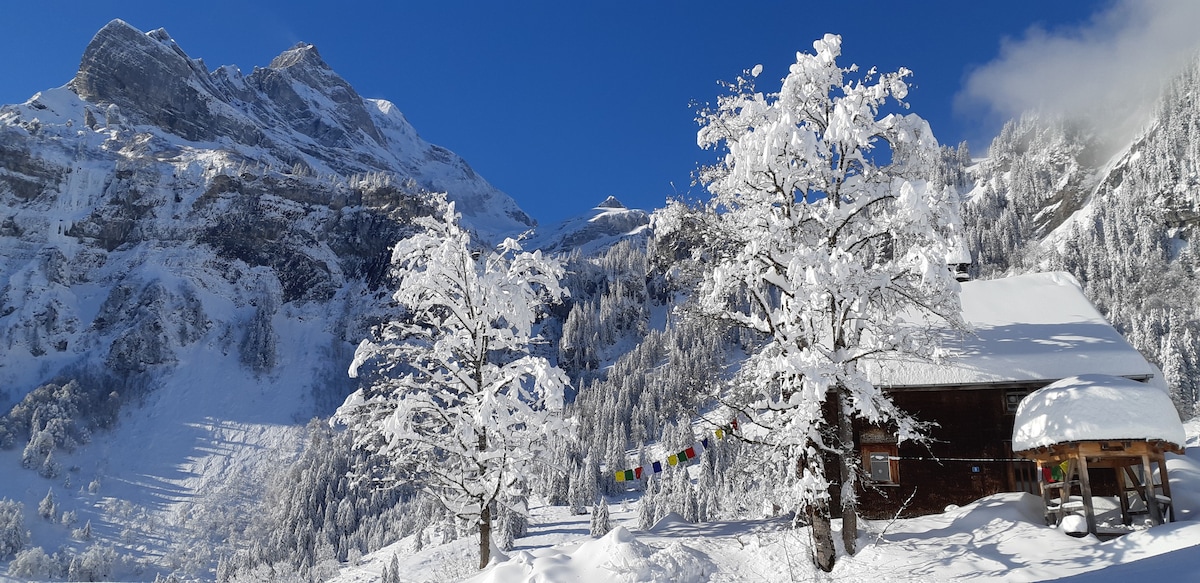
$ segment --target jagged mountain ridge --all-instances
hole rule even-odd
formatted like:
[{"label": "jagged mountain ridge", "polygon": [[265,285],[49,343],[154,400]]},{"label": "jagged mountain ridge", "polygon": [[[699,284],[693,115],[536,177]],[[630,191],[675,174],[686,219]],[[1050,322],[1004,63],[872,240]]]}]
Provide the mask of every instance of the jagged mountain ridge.
[{"label": "jagged mountain ridge", "polygon": [[33,524],[31,545],[80,553],[88,544],[112,545],[132,558],[126,574],[145,567],[166,572],[183,561],[206,570],[216,561],[210,537],[228,536],[248,520],[243,507],[261,490],[264,473],[294,455],[305,419],[330,411],[352,388],[345,369],[356,344],[388,309],[386,283],[389,247],[412,230],[412,219],[431,212],[427,191],[444,191],[484,242],[526,231],[534,224],[511,199],[474,173],[459,156],[423,141],[392,103],[362,98],[324,63],[312,45],[299,44],[247,76],[228,66],[212,72],[182,51],[163,30],[145,33],[113,20],[88,45],[75,78],[65,86],[41,92],[23,104],[0,107],[0,406],[10,414],[0,419],[0,494],[35,509],[48,489],[56,493],[59,511],[96,525],[92,541],[71,540],[67,523]]},{"label": "jagged mountain ridge", "polygon": [[515,203],[481,178],[463,160],[446,149],[425,143],[394,105],[384,100],[364,99],[322,60],[314,45],[301,43],[277,56],[269,66],[244,77],[236,67],[224,66],[210,73],[201,60],[193,60],[161,29],[146,34],[117,19],[100,30],[86,48],[77,75],[64,89],[88,104],[81,111],[61,112],[49,107],[43,93],[8,113],[47,123],[67,121],[72,113],[82,113],[84,118],[70,120],[93,131],[101,124],[143,129],[154,128],[174,146],[212,151],[218,163],[264,165],[289,173],[329,178],[381,173],[399,180],[410,179],[422,190],[448,193],[467,223],[489,238],[520,232],[535,224]]},{"label": "jagged mountain ridge", "polygon": [[[4,274],[0,333],[11,351],[23,347],[34,357],[76,348],[84,330],[103,331],[93,323],[98,307],[70,306],[82,301],[67,290],[97,279],[99,270],[121,271],[117,279],[137,279],[138,268],[111,270],[113,253],[138,255],[137,268],[161,262],[149,255],[170,256],[160,248],[200,247],[215,254],[219,272],[228,274],[231,266],[272,271],[274,281],[250,286],[274,290],[276,304],[331,299],[352,279],[376,286],[384,274],[386,248],[399,237],[412,215],[425,212],[419,191],[445,191],[476,232],[489,239],[524,231],[534,224],[509,197],[492,187],[449,151],[425,143],[390,102],[363,99],[324,63],[314,47],[301,43],[245,78],[231,66],[209,73],[201,61],[190,59],[162,29],[145,34],[116,19],[100,30],[84,52],[78,74],[67,86],[37,94],[25,104],[0,108],[0,216],[0,274]],[[0,372],[0,380],[19,393],[32,387]],[[186,279],[204,280],[190,266]],[[134,296],[147,282],[131,283]],[[185,341],[198,334],[180,332]]]}]

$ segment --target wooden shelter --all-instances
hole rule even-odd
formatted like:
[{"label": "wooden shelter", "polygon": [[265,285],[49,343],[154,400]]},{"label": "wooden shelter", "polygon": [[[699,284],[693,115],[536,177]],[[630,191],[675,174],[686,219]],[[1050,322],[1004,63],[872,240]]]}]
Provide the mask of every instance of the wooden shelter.
[{"label": "wooden shelter", "polygon": [[[1027,395],[1063,379],[1092,373],[1121,377],[1139,385],[1145,383],[1166,394],[1160,371],[1127,342],[1088,301],[1077,281],[1069,273],[1051,272],[961,283],[962,317],[972,328],[967,332],[946,328],[943,322],[929,321],[930,329],[940,335],[945,359],[935,361],[891,355],[862,363],[872,382],[887,392],[897,406],[923,421],[932,422],[926,444],[901,440],[893,428],[860,423],[855,426],[855,442],[862,460],[862,487],[859,493],[860,510],[865,517],[879,519],[941,512],[949,505],[963,505],[998,492],[1040,492],[1037,464],[1014,453],[1013,433],[1017,407]],[[1110,473],[1097,474],[1096,490],[1106,496],[1115,488]],[[835,485],[840,478],[833,471],[829,477]],[[836,499],[841,487],[830,488]]]},{"label": "wooden shelter", "polygon": [[1165,454],[1184,452],[1185,433],[1169,397],[1159,388],[1123,378],[1104,375],[1087,375],[1058,381],[1025,397],[1018,408],[1013,431],[1013,448],[1016,454],[1037,463],[1047,524],[1058,524],[1068,514],[1083,513],[1089,533],[1098,534],[1093,489],[1095,472],[1100,469],[1111,473],[1124,524],[1131,526],[1134,514],[1146,513],[1154,526],[1175,520]]}]

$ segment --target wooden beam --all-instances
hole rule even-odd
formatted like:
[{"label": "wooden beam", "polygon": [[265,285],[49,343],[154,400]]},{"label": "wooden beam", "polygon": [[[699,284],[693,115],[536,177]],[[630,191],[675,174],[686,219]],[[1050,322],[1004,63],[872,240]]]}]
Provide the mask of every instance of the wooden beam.
[{"label": "wooden beam", "polygon": [[1153,474],[1149,457],[1146,453],[1141,456],[1143,471],[1143,478],[1146,502],[1152,521],[1153,525],[1160,525],[1164,523],[1160,507],[1155,496]]},{"label": "wooden beam", "polygon": [[1169,508],[1169,516],[1163,518],[1174,523],[1175,517],[1173,499],[1170,490],[1168,470],[1165,464],[1165,455],[1161,452],[1156,455],[1155,460],[1159,468],[1159,472],[1161,481],[1161,486],[1163,491],[1163,495],[1173,500]]},{"label": "wooden beam", "polygon": [[1097,535],[1097,529],[1095,513],[1094,509],[1086,456],[1080,455],[1078,458],[1080,482],[1088,530],[1092,535]]}]

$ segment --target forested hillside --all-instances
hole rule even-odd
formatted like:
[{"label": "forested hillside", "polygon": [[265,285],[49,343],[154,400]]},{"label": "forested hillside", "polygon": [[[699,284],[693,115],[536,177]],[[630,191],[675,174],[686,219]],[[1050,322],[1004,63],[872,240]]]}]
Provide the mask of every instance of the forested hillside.
[{"label": "forested hillside", "polygon": [[1146,130],[1132,142],[1115,151],[1101,143],[1095,132],[1076,120],[1028,115],[1008,123],[989,149],[986,158],[970,170],[975,182],[962,212],[971,238],[977,276],[985,278],[1034,270],[1067,270],[1077,277],[1091,299],[1136,348],[1162,368],[1177,406],[1185,416],[1192,416],[1198,398],[1196,378],[1200,371],[1196,276],[1200,210],[1200,111],[1194,97],[1200,93],[1200,59],[1167,84]]}]

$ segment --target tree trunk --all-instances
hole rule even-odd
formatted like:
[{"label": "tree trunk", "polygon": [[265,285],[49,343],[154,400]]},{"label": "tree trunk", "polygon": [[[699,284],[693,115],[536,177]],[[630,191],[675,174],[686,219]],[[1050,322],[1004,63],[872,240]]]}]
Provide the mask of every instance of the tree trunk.
[{"label": "tree trunk", "polygon": [[[491,542],[490,538],[491,530],[491,501],[484,497],[481,501],[481,509],[479,521],[479,532],[480,536],[479,547],[479,554],[480,558],[479,569],[485,569],[490,559]],[[480,429],[477,441],[477,451],[484,452],[487,448],[487,437],[484,431]],[[477,381],[481,382],[481,369],[477,368],[476,373]],[[480,464],[479,473],[481,477],[485,475],[486,469]]]},{"label": "tree trunk", "polygon": [[827,497],[809,505],[807,511],[813,542],[813,560],[815,565],[824,572],[831,572],[834,566],[836,557],[836,550],[833,539],[829,503]]},{"label": "tree trunk", "polygon": [[[820,496],[815,500],[805,501],[804,512],[808,519],[813,542],[813,563],[824,572],[829,572],[833,569],[836,558],[836,549],[833,538],[831,522],[830,503],[828,496]],[[825,477],[825,462],[820,447],[810,442],[806,449],[818,452],[815,456],[807,457],[799,467],[798,472],[806,470],[814,476]]]},{"label": "tree trunk", "polygon": [[480,538],[479,541],[479,549],[480,557],[479,570],[486,568],[490,560],[490,552],[491,520],[490,505],[484,505],[480,516],[479,529]]},{"label": "tree trunk", "polygon": [[857,520],[857,485],[859,458],[854,441],[852,412],[850,408],[849,398],[844,387],[839,386],[837,390],[837,431],[841,453],[839,460],[841,485],[841,495],[842,539],[846,553],[851,556],[856,553],[858,529]]}]

